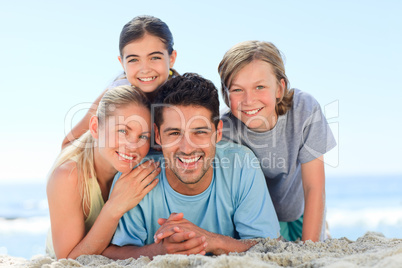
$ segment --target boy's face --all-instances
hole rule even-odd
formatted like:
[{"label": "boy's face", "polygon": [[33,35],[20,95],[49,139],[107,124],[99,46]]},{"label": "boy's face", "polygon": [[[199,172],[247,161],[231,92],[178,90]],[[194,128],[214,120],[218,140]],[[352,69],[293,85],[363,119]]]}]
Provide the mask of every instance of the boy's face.
[{"label": "boy's face", "polygon": [[163,108],[163,122],[159,128],[155,126],[155,134],[156,142],[161,145],[166,165],[166,175],[170,185],[173,189],[182,194],[189,195],[193,195],[201,193],[209,186],[213,173],[212,162],[215,156],[216,144],[222,138],[222,122],[219,123],[217,129],[211,120],[212,112],[205,108],[200,106],[172,106]]},{"label": "boy's face", "polygon": [[274,127],[277,121],[277,115],[275,111],[276,99],[282,97],[284,93],[285,83],[283,79],[278,83],[277,79],[273,72],[272,66],[267,62],[260,60],[254,60],[239,71],[232,81],[229,91],[230,108],[233,115],[239,119],[250,129],[257,132],[262,132],[270,130]]}]

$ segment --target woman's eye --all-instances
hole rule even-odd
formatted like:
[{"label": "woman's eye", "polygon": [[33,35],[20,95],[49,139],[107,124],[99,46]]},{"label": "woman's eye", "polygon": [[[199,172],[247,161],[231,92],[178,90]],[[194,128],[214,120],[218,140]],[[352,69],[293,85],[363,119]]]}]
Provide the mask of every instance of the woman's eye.
[{"label": "woman's eye", "polygon": [[140,139],[148,140],[149,138],[149,137],[144,135],[140,135]]},{"label": "woman's eye", "polygon": [[126,134],[127,132],[125,129],[122,129],[118,130],[119,133]]}]

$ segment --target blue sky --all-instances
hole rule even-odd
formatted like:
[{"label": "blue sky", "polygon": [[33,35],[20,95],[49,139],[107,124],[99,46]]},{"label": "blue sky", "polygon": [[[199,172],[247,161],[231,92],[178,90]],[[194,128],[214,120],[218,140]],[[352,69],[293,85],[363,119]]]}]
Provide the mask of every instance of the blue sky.
[{"label": "blue sky", "polygon": [[34,1],[22,0],[3,3],[0,12],[0,74],[1,103],[0,146],[0,181],[31,180],[44,180],[49,169],[60,150],[61,142],[65,134],[71,127],[70,121],[76,122],[83,114],[81,109],[93,101],[108,84],[122,69],[117,59],[119,33],[124,24],[137,15],[147,14],[159,17],[168,24],[174,36],[178,56],[175,67],[180,73],[196,72],[211,80],[219,87],[218,64],[226,50],[240,41],[257,39],[274,42],[286,57],[286,68],[291,86],[311,93],[321,104],[338,141],[339,146],[327,156],[326,176],[402,174],[401,156],[402,144],[399,140],[402,133],[400,103],[402,99],[402,89],[398,81],[402,71],[402,19],[400,15],[402,5],[401,1],[254,1],[102,1]]}]

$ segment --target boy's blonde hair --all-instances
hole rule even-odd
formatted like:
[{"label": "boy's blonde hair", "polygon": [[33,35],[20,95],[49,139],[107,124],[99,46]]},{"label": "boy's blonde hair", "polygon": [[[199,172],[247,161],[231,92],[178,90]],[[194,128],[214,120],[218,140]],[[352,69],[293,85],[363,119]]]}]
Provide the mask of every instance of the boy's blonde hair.
[{"label": "boy's blonde hair", "polygon": [[261,60],[267,62],[272,66],[275,77],[276,76],[278,83],[283,79],[285,83],[285,86],[282,98],[278,99],[277,98],[275,110],[278,116],[284,114],[292,107],[294,91],[289,89],[289,82],[285,73],[284,62],[283,64],[282,54],[275,45],[269,42],[258,41],[254,40],[255,41],[246,41],[237,44],[228,50],[225,54],[219,65],[218,70],[221,80],[221,89],[224,101],[228,107],[230,107],[228,91],[231,85],[233,79],[241,69],[254,60]]},{"label": "boy's blonde hair", "polygon": [[[72,161],[76,162],[77,168],[78,180],[81,184],[79,189],[82,197],[82,203],[84,215],[88,217],[85,208],[90,208],[90,201],[91,199],[89,185],[89,180],[96,179],[96,174],[94,164],[94,154],[95,140],[92,136],[89,130],[78,139],[61,151],[49,173],[50,177],[55,170],[55,169],[68,161]],[[119,86],[106,91],[98,106],[96,114],[99,120],[99,126],[104,124],[107,117],[112,116],[116,108],[128,105],[140,105],[150,109],[150,105],[144,93],[135,87],[129,86]]]}]

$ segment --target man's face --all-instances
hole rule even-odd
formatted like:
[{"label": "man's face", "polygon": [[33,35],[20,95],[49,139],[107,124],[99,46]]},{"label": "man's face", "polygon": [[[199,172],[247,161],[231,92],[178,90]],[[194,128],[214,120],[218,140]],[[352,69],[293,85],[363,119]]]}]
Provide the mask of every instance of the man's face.
[{"label": "man's face", "polygon": [[173,189],[182,194],[189,195],[194,195],[203,192],[209,185],[212,179],[213,173],[212,162],[215,155],[216,143],[220,141],[222,136],[222,122],[219,123],[217,129],[211,120],[212,113],[206,108],[199,106],[171,106],[163,108],[163,122],[159,129],[155,126],[155,132],[156,142],[161,145],[166,165],[166,175],[170,185]]}]

